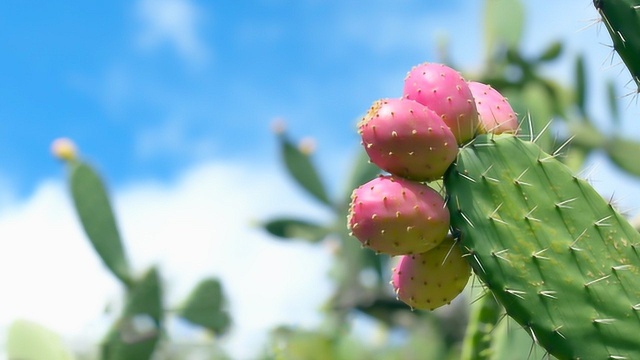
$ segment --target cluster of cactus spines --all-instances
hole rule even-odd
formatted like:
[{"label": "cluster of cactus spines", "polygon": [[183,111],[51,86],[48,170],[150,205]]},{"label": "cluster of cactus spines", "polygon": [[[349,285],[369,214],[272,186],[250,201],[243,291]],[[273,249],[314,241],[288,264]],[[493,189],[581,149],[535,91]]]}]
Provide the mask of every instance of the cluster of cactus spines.
[{"label": "cluster of cactus spines", "polygon": [[435,111],[452,131],[459,145],[471,140],[475,136],[478,126],[478,119],[476,107],[473,96],[465,79],[455,70],[443,64],[431,63],[423,63],[412,68],[406,76],[404,84],[404,97],[418,102]]},{"label": "cluster of cactus spines", "polygon": [[440,178],[455,158],[457,151],[456,139],[449,128],[434,111],[416,101],[404,99],[383,99],[375,102],[358,125],[364,147],[372,162],[385,171],[407,178],[419,181],[425,181]]},{"label": "cluster of cactus spines", "polygon": [[398,298],[413,308],[433,310],[443,305],[450,303],[452,299],[459,295],[465,287],[471,274],[470,264],[463,258],[461,248],[457,246],[453,237],[447,236],[438,246],[424,253],[401,256],[398,265],[394,268],[391,282]]},{"label": "cluster of cactus spines", "polygon": [[636,0],[594,0],[594,6],[598,11],[606,28],[613,42],[613,48],[619,55],[628,69],[637,88],[637,92],[640,92],[640,1]]},{"label": "cluster of cactus spines", "polygon": [[518,128],[518,120],[516,114],[505,97],[489,85],[469,80],[468,85],[473,95],[478,113],[479,123],[478,133],[492,133],[496,134],[507,133],[515,133]]},{"label": "cluster of cactus spines", "polygon": [[441,195],[429,186],[394,176],[380,176],[359,187],[353,191],[348,220],[348,225],[353,235],[361,241],[364,247],[368,247],[377,252],[391,255],[418,254],[432,249],[442,242],[449,229],[449,213]]},{"label": "cluster of cactus spines", "polygon": [[452,227],[460,231],[460,242],[474,271],[505,309],[507,313],[528,331],[531,337],[551,354],[561,359],[640,359],[640,346],[637,335],[640,331],[640,252],[640,234],[606,201],[585,181],[578,178],[552,154],[545,153],[533,142],[524,141],[509,134],[497,135],[479,135],[474,142],[460,150],[457,160],[444,177],[444,182],[449,198]]}]

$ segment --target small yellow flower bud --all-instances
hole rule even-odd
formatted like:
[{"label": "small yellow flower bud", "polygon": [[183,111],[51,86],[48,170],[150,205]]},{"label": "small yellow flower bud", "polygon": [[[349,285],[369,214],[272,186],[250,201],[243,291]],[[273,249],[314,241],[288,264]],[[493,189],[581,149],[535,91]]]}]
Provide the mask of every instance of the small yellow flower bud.
[{"label": "small yellow flower bud", "polygon": [[66,161],[70,161],[76,159],[77,155],[77,150],[75,145],[73,141],[67,138],[59,138],[54,140],[51,146],[51,151],[54,156],[61,160]]}]

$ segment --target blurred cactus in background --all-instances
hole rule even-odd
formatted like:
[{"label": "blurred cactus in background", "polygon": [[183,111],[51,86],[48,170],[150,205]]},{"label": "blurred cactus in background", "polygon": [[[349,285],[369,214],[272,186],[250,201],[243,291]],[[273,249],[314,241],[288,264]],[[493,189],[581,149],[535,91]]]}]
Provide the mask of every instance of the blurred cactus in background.
[{"label": "blurred cactus in background", "polygon": [[[66,164],[69,188],[78,217],[90,243],[105,266],[122,285],[124,294],[122,311],[101,343],[98,358],[114,360],[131,359],[149,359],[153,357],[172,358],[176,348],[180,348],[180,344],[172,343],[167,331],[167,321],[170,316],[177,316],[193,325],[206,329],[214,337],[222,336],[230,329],[231,322],[221,282],[215,278],[207,278],[200,281],[184,301],[170,312],[165,305],[161,274],[155,265],[138,276],[133,270],[118,228],[108,192],[103,181],[95,169],[80,156],[74,144],[68,139],[57,139],[52,145],[52,153]],[[72,358],[53,334],[37,325],[22,321],[16,323],[9,331],[8,354],[10,359],[49,360],[68,359]],[[202,343],[200,347],[206,344],[208,357],[220,359],[226,358],[215,343]],[[179,349],[180,356],[184,356],[190,352]]]}]

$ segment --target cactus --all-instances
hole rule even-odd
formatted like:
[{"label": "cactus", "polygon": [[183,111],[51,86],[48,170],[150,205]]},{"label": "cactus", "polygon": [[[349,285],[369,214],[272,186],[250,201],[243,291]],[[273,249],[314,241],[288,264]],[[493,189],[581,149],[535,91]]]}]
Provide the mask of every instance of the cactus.
[{"label": "cactus", "polygon": [[461,231],[460,242],[474,271],[505,308],[508,314],[527,330],[532,338],[551,354],[562,359],[640,359],[640,350],[637,334],[640,330],[640,283],[638,279],[640,260],[637,248],[640,244],[640,236],[626,220],[585,181],[575,177],[567,167],[533,143],[523,141],[512,135],[482,135],[460,151],[455,165],[450,168],[444,179],[453,228]]},{"label": "cactus", "polygon": [[448,166],[453,162],[457,152],[456,140],[453,133],[434,111],[415,101],[403,99],[386,99],[376,101],[360,122],[359,129],[364,147],[372,162],[384,170],[397,175],[421,181],[441,178]]},{"label": "cactus", "polygon": [[348,225],[354,236],[360,240],[362,244],[377,252],[391,255],[412,254],[419,254],[434,248],[442,242],[448,230],[449,224],[449,214],[444,204],[444,199],[434,190],[426,185],[393,176],[380,176],[359,187],[353,192],[348,219]]},{"label": "cactus", "polygon": [[[564,145],[550,155],[534,142],[534,130],[529,129],[529,143],[513,135],[518,129],[513,108],[500,93],[481,83],[472,82],[466,88],[475,96],[472,101],[482,122],[477,131],[489,133],[463,140],[456,159],[444,175],[443,184],[450,216],[451,234],[446,242],[434,248],[402,256],[399,265],[393,272],[392,283],[398,298],[413,308],[432,310],[451,301],[462,290],[469,277],[463,275],[464,265],[445,271],[446,266],[433,266],[434,260],[443,258],[443,247],[454,237],[459,240],[446,258],[473,268],[483,285],[513,319],[523,327],[536,344],[560,359],[640,359],[640,346],[634,335],[640,330],[640,280],[635,280],[640,270],[640,236],[629,223],[586,182],[575,177],[570,169],[556,158]],[[465,81],[452,69],[434,64],[423,64],[412,69],[405,80],[405,97],[436,108],[443,119],[468,119],[464,105],[468,98],[459,85],[449,87],[458,91],[443,91],[447,85],[433,86],[434,78],[446,82]],[[385,229],[402,229],[424,225],[426,232],[432,225],[420,218],[406,218],[396,209],[413,207],[416,200],[395,196],[392,209],[387,205],[391,196],[365,184],[363,193],[355,192],[349,223],[357,238],[364,239],[355,230],[366,221],[376,220],[377,213],[398,211],[396,216],[384,216]],[[476,330],[471,329],[465,357],[490,357],[493,347],[490,340],[483,339],[482,319],[472,319]],[[594,130],[588,133],[589,123],[585,123],[573,130],[581,147],[588,149],[602,147],[605,140]],[[365,246],[371,234],[388,236],[383,242],[401,244],[407,236],[407,231],[387,232],[379,227],[372,230],[367,227]],[[606,141],[610,157],[619,159],[618,166],[630,164],[628,151],[612,151],[627,145],[613,139]],[[430,145],[422,139],[415,139],[405,151]],[[384,125],[390,129],[404,118],[390,116]],[[496,311],[493,307],[487,326],[497,327]],[[460,135],[460,128],[448,124],[454,134]],[[365,205],[377,211],[363,212]],[[479,310],[474,316],[484,316]],[[365,147],[370,143],[363,139]]]},{"label": "cactus", "polygon": [[619,55],[628,69],[637,88],[637,92],[640,92],[640,1],[636,0],[594,0],[594,6],[598,11],[607,30],[613,41],[613,48]]},{"label": "cactus", "polygon": [[[71,194],[79,220],[91,244],[106,267],[124,287],[124,308],[118,319],[113,323],[101,346],[101,358],[106,360],[133,359],[150,359],[157,355],[159,346],[165,332],[166,320],[163,297],[164,293],[158,268],[152,267],[139,277],[134,276],[125,251],[125,247],[118,230],[116,219],[106,187],[99,174],[90,164],[79,158],[76,147],[71,140],[63,138],[54,141],[51,149],[54,156],[66,163],[69,174],[69,185]],[[209,330],[216,335],[221,335],[228,331],[230,319],[224,307],[225,301],[221,285],[216,279],[203,279],[189,296],[177,315],[192,324]],[[32,326],[31,335],[38,341],[39,332]]]},{"label": "cactus", "polygon": [[477,130],[478,122],[477,109],[471,92],[465,80],[457,71],[443,64],[424,63],[413,67],[406,76],[404,84],[404,97],[421,103],[437,113],[442,119],[446,125],[450,127],[458,143],[462,144],[473,138]]},{"label": "cactus", "polygon": [[[639,294],[637,280],[637,234],[618,213],[585,182],[574,178],[573,173],[583,167],[586,157],[597,151],[604,152],[614,165],[628,174],[640,176],[640,169],[635,155],[640,151],[640,143],[624,138],[617,127],[614,132],[601,131],[589,109],[586,63],[580,55],[575,62],[576,81],[568,86],[544,75],[544,65],[559,58],[563,51],[563,43],[553,42],[536,55],[520,49],[524,8],[520,0],[485,1],[486,62],[474,73],[464,73],[466,77],[488,84],[510,99],[508,115],[524,114],[529,123],[517,128],[518,136],[536,139],[534,145],[509,135],[497,135],[502,129],[494,126],[465,126],[466,136],[461,136],[456,115],[445,114],[455,105],[464,104],[462,91],[448,82],[464,80],[456,71],[446,66],[432,63],[416,66],[405,79],[403,99],[419,102],[436,112],[452,130],[461,149],[458,158],[445,177],[444,188],[451,214],[451,235],[459,239],[458,249],[473,268],[485,293],[477,303],[479,310],[472,312],[462,359],[503,359],[540,358],[545,350],[548,358],[639,359],[640,342],[632,337],[638,329]],[[614,34],[628,55],[637,50],[637,2],[626,0],[594,1],[609,30],[616,20],[629,32],[630,41],[623,32]],[[377,299],[366,311],[386,324],[393,324],[390,304]],[[342,253],[355,263],[365,257],[376,264],[376,274],[380,276],[380,265],[386,265],[386,256],[375,262],[371,251],[354,252]],[[620,122],[613,88],[609,86],[609,102],[614,125]],[[316,238],[314,227],[289,222],[290,230],[306,228],[307,238]],[[482,113],[483,93],[472,94],[477,113]],[[567,139],[574,139],[562,154],[553,150]],[[411,299],[399,291],[397,297],[417,309],[432,307],[411,305]],[[444,82],[449,94],[430,83],[434,78]],[[629,65],[636,82],[640,60]],[[509,215],[519,212],[511,226],[504,225]],[[488,231],[500,225],[506,226],[502,233]],[[561,127],[549,126],[552,118],[562,122]],[[530,169],[514,173],[511,169],[523,166]],[[509,131],[516,130],[515,122],[510,117]],[[491,192],[489,186],[508,190]],[[428,256],[433,249],[412,258]],[[419,271],[417,275],[426,277],[427,272]],[[489,132],[473,140],[477,133]],[[359,288],[363,299],[367,290]],[[402,263],[413,256],[402,256]],[[352,307],[361,311],[362,305]],[[404,172],[397,175],[411,177]]]}]

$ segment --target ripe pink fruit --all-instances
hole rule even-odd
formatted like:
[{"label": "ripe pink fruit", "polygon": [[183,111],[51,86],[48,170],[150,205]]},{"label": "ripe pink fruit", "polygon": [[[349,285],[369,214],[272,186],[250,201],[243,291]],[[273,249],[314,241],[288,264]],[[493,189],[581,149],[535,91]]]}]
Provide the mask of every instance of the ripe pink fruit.
[{"label": "ripe pink fruit", "polygon": [[447,236],[437,247],[424,253],[402,256],[397,267],[393,269],[392,284],[399,300],[416,309],[433,310],[443,305],[448,304],[458,295],[462,292],[468,281],[471,271],[470,264],[463,258],[460,246],[456,245],[451,237]]},{"label": "ripe pink fruit", "polygon": [[474,97],[480,122],[479,132],[484,133],[492,133],[496,134],[507,133],[516,133],[518,126],[517,116],[504,96],[503,96],[489,85],[477,82],[469,82],[468,85]]},{"label": "ripe pink fruit", "polygon": [[442,64],[430,63],[423,63],[412,68],[405,79],[404,88],[404,97],[418,102],[435,111],[450,128],[454,135],[458,144],[462,144],[470,140],[475,136],[478,125],[478,117],[475,103],[466,81],[458,72],[451,68]]},{"label": "ripe pink fruit", "polygon": [[380,176],[354,190],[351,197],[350,211],[348,217],[348,226],[352,233],[363,245],[381,253],[392,255],[419,253],[427,251],[438,245],[448,232],[449,224],[449,212],[444,203],[444,199],[434,190],[427,185],[394,176]]},{"label": "ripe pink fruit", "polygon": [[458,150],[454,136],[450,130],[432,110],[414,101],[405,99],[385,99],[376,101],[358,125],[363,144],[372,162],[382,169],[393,174],[418,181],[433,180],[441,177],[455,158]]}]

